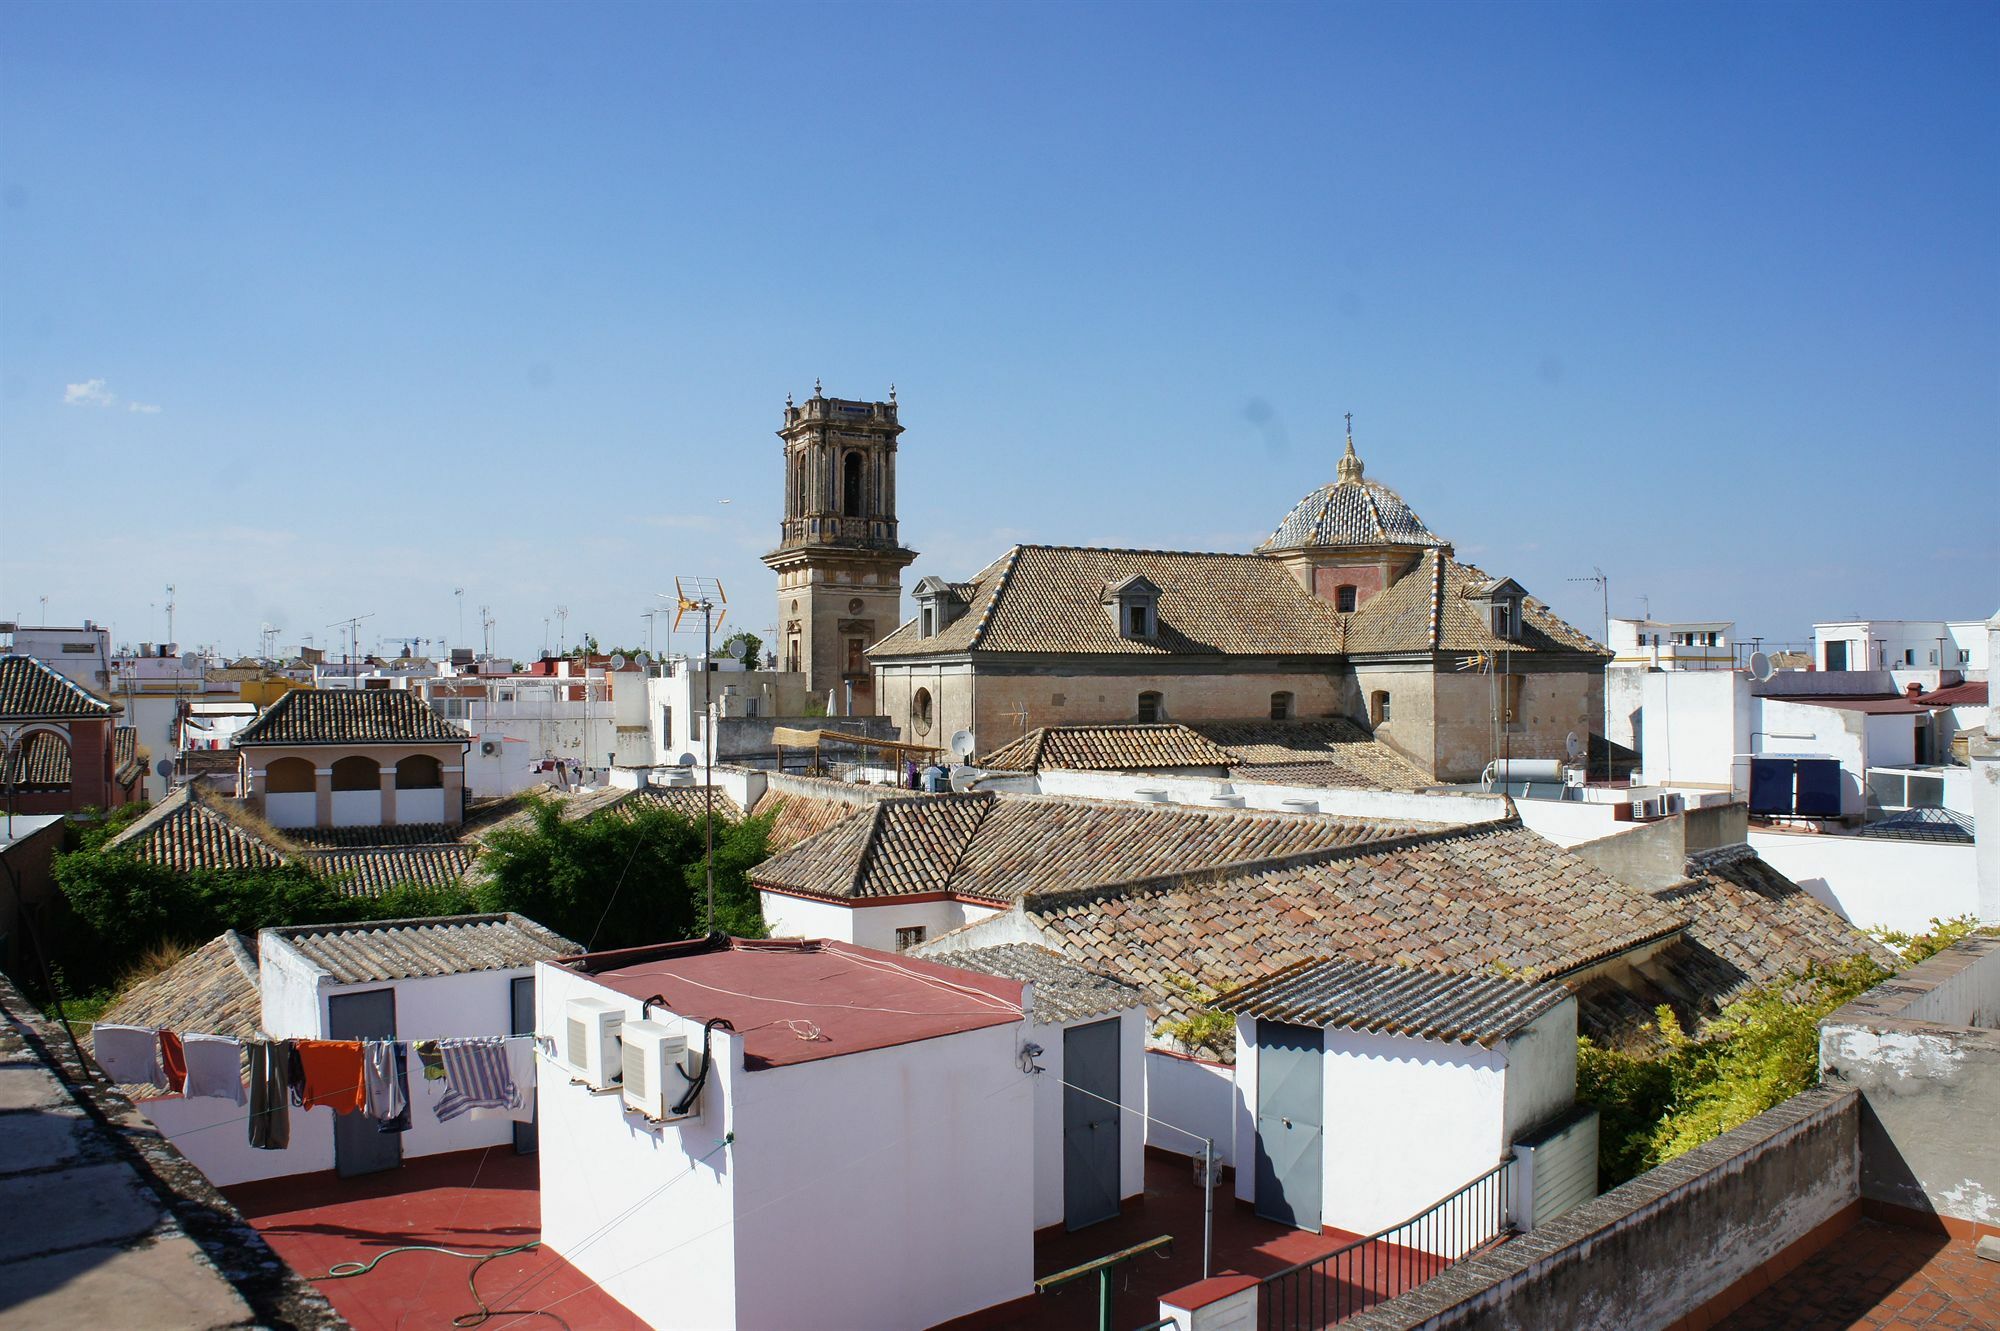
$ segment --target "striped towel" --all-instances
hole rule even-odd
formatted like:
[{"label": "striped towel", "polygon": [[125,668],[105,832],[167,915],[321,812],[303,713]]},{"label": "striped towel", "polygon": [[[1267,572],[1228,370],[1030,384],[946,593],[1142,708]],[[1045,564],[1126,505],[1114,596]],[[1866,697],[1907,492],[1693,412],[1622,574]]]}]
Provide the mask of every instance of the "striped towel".
[{"label": "striped towel", "polygon": [[446,1122],[472,1110],[482,1108],[513,1109],[517,1102],[517,1091],[510,1072],[504,1039],[497,1037],[446,1039],[438,1042],[445,1073],[446,1090],[433,1109],[439,1122]]}]

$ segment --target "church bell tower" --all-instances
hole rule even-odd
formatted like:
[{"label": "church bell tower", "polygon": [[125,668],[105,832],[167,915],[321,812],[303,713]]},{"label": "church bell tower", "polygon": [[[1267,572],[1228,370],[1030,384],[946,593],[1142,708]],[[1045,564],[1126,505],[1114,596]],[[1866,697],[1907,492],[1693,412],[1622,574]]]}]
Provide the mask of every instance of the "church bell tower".
[{"label": "church bell tower", "polygon": [[824,397],[816,380],[812,397],[796,406],[788,396],[781,430],[785,473],[784,506],[779,546],[763,558],[778,577],[777,652],[781,669],[806,673],[808,689],[822,699],[851,685],[855,712],[874,712],[873,680],[864,651],[900,624],[901,572],[917,555],[900,545],[895,508],[895,464],[900,426],[893,385],[886,403]]}]

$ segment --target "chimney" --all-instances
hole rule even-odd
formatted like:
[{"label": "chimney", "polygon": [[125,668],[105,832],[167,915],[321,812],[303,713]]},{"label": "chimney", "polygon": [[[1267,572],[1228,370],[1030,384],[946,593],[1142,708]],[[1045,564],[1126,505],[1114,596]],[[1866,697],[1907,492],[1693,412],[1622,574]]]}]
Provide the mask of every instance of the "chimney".
[{"label": "chimney", "polygon": [[1905,685],[1906,699],[1911,702],[1918,701],[1923,692],[1921,684],[1913,681]]}]

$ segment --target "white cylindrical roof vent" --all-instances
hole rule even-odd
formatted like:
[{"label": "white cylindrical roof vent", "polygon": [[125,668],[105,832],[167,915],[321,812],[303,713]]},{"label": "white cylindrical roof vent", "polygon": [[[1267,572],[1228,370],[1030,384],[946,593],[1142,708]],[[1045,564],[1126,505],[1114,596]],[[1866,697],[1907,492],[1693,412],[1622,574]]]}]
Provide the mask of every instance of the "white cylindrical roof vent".
[{"label": "white cylindrical roof vent", "polygon": [[1153,804],[1165,804],[1169,802],[1167,792],[1160,788],[1137,788],[1134,793],[1138,802]]},{"label": "white cylindrical roof vent", "polygon": [[1320,812],[1320,806],[1316,799],[1293,797],[1281,801],[1283,809],[1290,812],[1310,814]]},{"label": "white cylindrical roof vent", "polygon": [[1239,794],[1222,792],[1217,792],[1211,796],[1211,803],[1217,807],[1239,809],[1245,807],[1245,797]]}]

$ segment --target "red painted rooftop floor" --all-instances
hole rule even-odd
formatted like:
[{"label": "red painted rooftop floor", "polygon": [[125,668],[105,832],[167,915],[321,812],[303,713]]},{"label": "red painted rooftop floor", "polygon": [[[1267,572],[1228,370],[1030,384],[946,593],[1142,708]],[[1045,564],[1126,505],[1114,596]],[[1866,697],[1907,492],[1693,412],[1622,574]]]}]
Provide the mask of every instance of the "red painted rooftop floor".
[{"label": "red painted rooftop floor", "polygon": [[[455,1317],[471,1320],[481,1307],[467,1283],[477,1262],[430,1252],[395,1253],[366,1275],[343,1279],[326,1278],[335,1263],[369,1261],[399,1246],[425,1244],[483,1255],[539,1238],[537,1159],[499,1148],[415,1159],[396,1170],[345,1181],[329,1173],[231,1187],[224,1191],[282,1258],[319,1287],[357,1331],[451,1331]],[[1160,1295],[1202,1279],[1202,1194],[1185,1159],[1148,1156],[1145,1195],[1127,1202],[1121,1216],[1072,1234],[1056,1227],[1035,1236],[1035,1274],[1043,1277],[1164,1234],[1175,1240],[1168,1254],[1140,1256],[1115,1271],[1113,1326],[1138,1325],[1155,1319]],[[539,1250],[492,1259],[478,1268],[476,1290],[494,1312],[481,1331],[543,1331],[565,1325],[576,1331],[646,1331],[644,1323],[555,1254]],[[1334,1231],[1312,1234],[1263,1220],[1235,1201],[1227,1176],[1215,1189],[1213,1273],[1263,1276],[1331,1251],[1355,1237]],[[972,1331],[1095,1331],[1098,1285],[1094,1275],[1053,1293],[1033,1297],[947,1325]],[[1425,1274],[1420,1268],[1397,1280],[1398,1291]]]},{"label": "red painted rooftop floor", "polygon": [[[1127,1261],[1113,1271],[1112,1327],[1140,1326],[1157,1318],[1159,1296],[1203,1279],[1203,1190],[1195,1184],[1191,1160],[1148,1154],[1144,1195],[1126,1202],[1121,1216],[1073,1233],[1056,1227],[1036,1234],[1035,1275],[1043,1278],[1161,1235],[1175,1239],[1167,1256],[1148,1254]],[[1227,1174],[1214,1190],[1212,1274],[1265,1276],[1340,1248],[1360,1236],[1332,1230],[1314,1234],[1264,1220],[1233,1198],[1234,1181]],[[1094,1274],[1052,1292],[946,1324],[951,1331],[1096,1331],[1099,1280]],[[1396,1269],[1394,1293],[1420,1282],[1436,1259],[1424,1259]]]},{"label": "red painted rooftop floor", "polygon": [[[480,1306],[468,1284],[476,1262],[424,1251],[386,1257],[371,1273],[348,1279],[325,1279],[333,1263],[370,1260],[400,1245],[427,1244],[482,1254],[533,1241],[540,1236],[537,1159],[499,1147],[415,1159],[398,1169],[346,1181],[328,1173],[230,1187],[225,1192],[283,1259],[315,1284],[357,1331],[452,1331],[453,1319],[478,1313]],[[494,1310],[522,1310],[525,1315],[496,1313],[482,1324],[482,1331],[551,1331],[565,1324],[576,1331],[645,1331],[645,1324],[556,1255],[538,1249],[487,1261],[477,1272],[477,1291]]]}]

